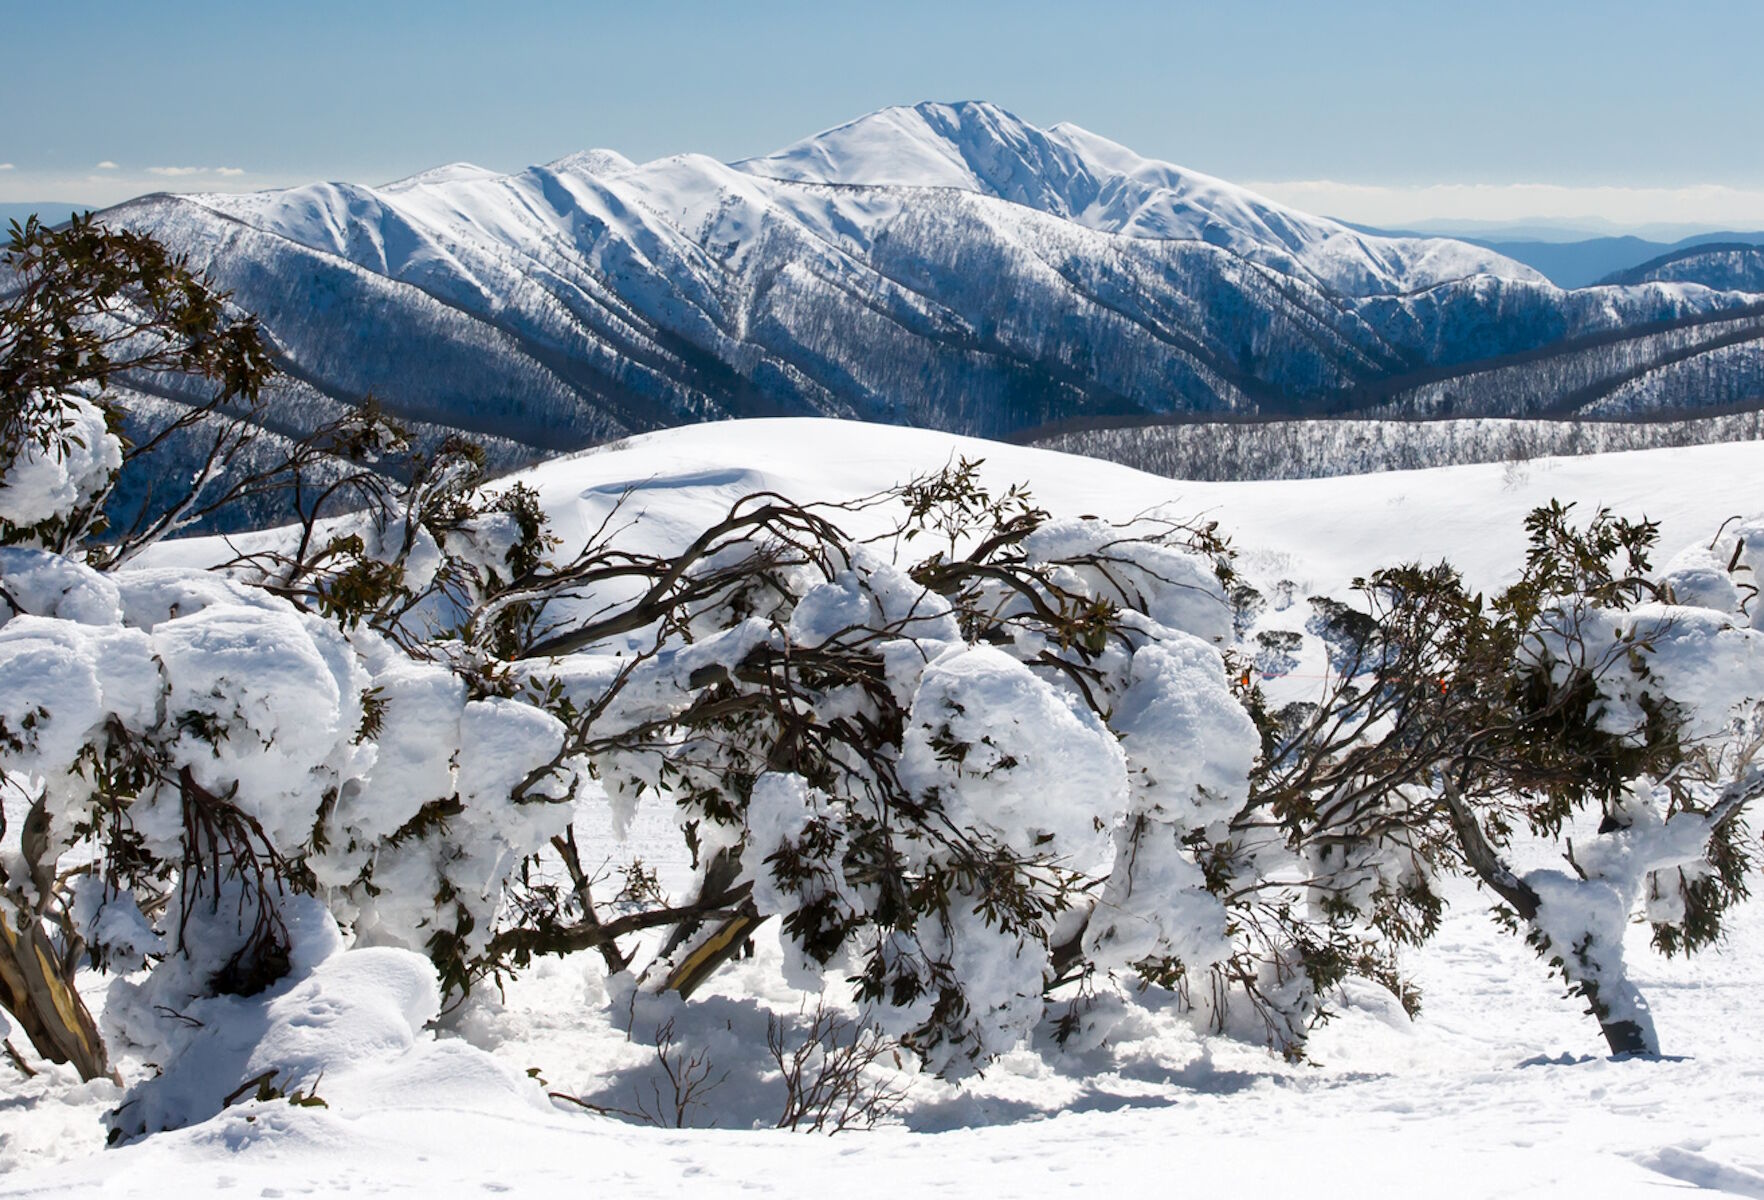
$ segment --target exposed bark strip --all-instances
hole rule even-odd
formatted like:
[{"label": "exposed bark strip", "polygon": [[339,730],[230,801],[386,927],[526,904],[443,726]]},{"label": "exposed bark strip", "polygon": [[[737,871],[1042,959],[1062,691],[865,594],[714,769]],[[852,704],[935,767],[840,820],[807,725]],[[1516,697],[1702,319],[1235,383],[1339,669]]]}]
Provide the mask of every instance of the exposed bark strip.
[{"label": "exposed bark strip", "polygon": [[84,1080],[114,1078],[97,1024],[79,995],[61,974],[54,949],[35,920],[30,918],[22,931],[13,928],[9,921],[0,916],[0,986],[5,992],[5,1009],[17,1019],[37,1052],[49,1061],[72,1064]]},{"label": "exposed bark strip", "polygon": [[739,954],[748,936],[768,918],[749,909],[725,920],[671,971],[664,985],[664,990],[674,990],[687,999],[716,969]]}]

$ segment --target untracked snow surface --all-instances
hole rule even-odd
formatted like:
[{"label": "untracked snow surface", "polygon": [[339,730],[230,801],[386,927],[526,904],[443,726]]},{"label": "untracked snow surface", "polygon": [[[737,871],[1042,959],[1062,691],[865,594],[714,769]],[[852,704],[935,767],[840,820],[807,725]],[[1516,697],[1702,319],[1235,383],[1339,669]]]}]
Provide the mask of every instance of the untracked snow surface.
[{"label": "untracked snow surface", "polygon": [[[917,1077],[890,1125],[831,1139],[774,1131],[781,1090],[764,1048],[767,1013],[796,1017],[800,998],[782,985],[775,923],[760,930],[754,958],[733,963],[690,1005],[635,993],[591,955],[538,962],[500,996],[491,987],[434,1023],[438,997],[425,959],[386,947],[348,949],[323,912],[300,910],[292,975],[259,997],[196,1001],[180,1042],[119,1054],[125,1085],[83,1084],[56,1067],[28,1079],[0,1060],[0,1197],[391,1194],[433,1196],[1001,1196],[1097,1193],[1450,1197],[1665,1197],[1697,1190],[1764,1198],[1764,1058],[1757,1050],[1757,1001],[1764,992],[1764,908],[1741,906],[1726,944],[1684,963],[1648,953],[1645,927],[1631,929],[1631,958],[1669,1059],[1610,1061],[1597,1029],[1526,947],[1487,920],[1488,898],[1459,883],[1441,934],[1407,961],[1425,1001],[1413,1022],[1387,993],[1360,983],[1330,1001],[1336,1016],[1309,1042],[1310,1063],[1290,1066],[1257,1045],[1206,1034],[1153,999],[1125,1014],[1105,1043],[1062,1049],[1031,1039],[961,1088]],[[896,428],[826,421],[761,421],[682,428],[528,472],[566,545],[610,519],[657,548],[684,543],[744,494],[770,488],[800,499],[850,499],[942,467],[954,457],[984,458],[988,483],[1024,482],[1054,514],[1127,517],[1149,509],[1218,521],[1256,578],[1291,581],[1293,595],[1342,591],[1354,575],[1397,560],[1450,558],[1477,587],[1495,587],[1521,564],[1523,514],[1552,497],[1662,522],[1660,564],[1681,546],[1709,539],[1728,516],[1764,510],[1764,444],[1748,443],[1533,462],[1521,473],[1497,465],[1270,484],[1186,484],[1080,458]],[[170,1078],[202,1069],[245,1079],[277,1065],[325,1106],[246,1099],[195,1125],[105,1150],[103,1117],[158,1067]],[[686,1120],[721,1127],[660,1130],[548,1097],[554,1092],[614,1110],[653,1107],[657,1033],[671,1017],[677,1044],[704,1053],[717,1083]],[[643,858],[670,888],[685,880],[684,853],[661,805],[642,806],[623,840],[593,795],[578,816],[586,860]],[[126,979],[111,985],[106,1027],[128,1027],[131,1006],[153,1001]],[[161,561],[209,554],[200,543],[168,548]],[[106,982],[91,978],[97,1008]]]},{"label": "untracked snow surface", "polygon": [[1517,470],[1494,464],[1327,479],[1256,482],[1178,482],[1094,459],[927,431],[826,420],[759,420],[688,427],[631,439],[610,448],[542,465],[525,474],[566,542],[595,528],[616,503],[625,519],[642,519],[658,542],[687,542],[743,495],[769,489],[799,499],[843,500],[869,494],[965,457],[985,462],[981,478],[997,488],[1025,482],[1036,501],[1054,513],[1125,519],[1156,508],[1178,518],[1216,520],[1255,575],[1270,576],[1284,562],[1301,595],[1342,591],[1354,576],[1398,561],[1452,561],[1475,587],[1494,587],[1519,570],[1524,554],[1523,516],[1550,498],[1661,521],[1661,560],[1693,540],[1711,540],[1723,519],[1764,509],[1764,445],[1739,443],[1534,461]]}]

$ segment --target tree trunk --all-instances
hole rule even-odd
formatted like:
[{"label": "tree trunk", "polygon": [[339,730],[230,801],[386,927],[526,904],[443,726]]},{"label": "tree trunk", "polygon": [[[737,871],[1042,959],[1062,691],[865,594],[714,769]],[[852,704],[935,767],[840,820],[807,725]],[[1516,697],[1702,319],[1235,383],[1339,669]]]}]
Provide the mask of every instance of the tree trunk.
[{"label": "tree trunk", "polygon": [[1606,1021],[1601,1019],[1601,1029],[1614,1056],[1637,1055],[1657,1057],[1659,1053],[1657,1046],[1650,1043],[1646,1037],[1641,1025],[1632,1020]]},{"label": "tree trunk", "polygon": [[665,943],[656,964],[645,970],[646,977],[661,963],[674,963],[657,990],[673,990],[686,998],[720,966],[738,954],[753,931],[767,919],[756,912],[749,898],[752,885],[738,882],[741,871],[739,851],[722,850],[707,865],[694,907],[702,910],[735,909],[706,932],[706,920],[692,917],[678,922]]},{"label": "tree trunk", "polygon": [[684,998],[688,997],[720,966],[740,953],[747,939],[767,918],[747,908],[722,922],[681,959],[667,977],[662,989],[676,991]]},{"label": "tree trunk", "polygon": [[1659,1055],[1657,1036],[1644,997],[1625,975],[1605,980],[1603,984],[1564,971],[1568,977],[1588,1000],[1590,1014],[1596,1018],[1613,1056],[1637,1055],[1655,1057]]},{"label": "tree trunk", "polygon": [[72,984],[71,977],[63,975],[54,947],[34,917],[27,917],[23,930],[13,928],[4,909],[0,907],[0,1002],[18,1021],[39,1055],[53,1062],[73,1064],[83,1080],[102,1078],[115,1079],[95,1020]]},{"label": "tree trunk", "polygon": [[[1538,921],[1543,901],[1536,890],[1513,872],[1494,850],[1448,774],[1442,783],[1449,816],[1467,864],[1484,885],[1506,902],[1536,937],[1545,933]],[[1644,998],[1624,974],[1606,982],[1603,991],[1598,980],[1564,965],[1563,972],[1568,981],[1585,996],[1613,1055],[1659,1055],[1658,1041]],[[1569,950],[1562,947],[1566,963]]]}]

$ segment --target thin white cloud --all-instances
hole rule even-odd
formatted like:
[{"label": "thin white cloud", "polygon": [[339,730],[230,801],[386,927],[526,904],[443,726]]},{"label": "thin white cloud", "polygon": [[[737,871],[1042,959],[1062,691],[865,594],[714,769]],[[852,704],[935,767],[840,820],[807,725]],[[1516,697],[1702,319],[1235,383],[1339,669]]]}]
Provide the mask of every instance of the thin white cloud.
[{"label": "thin white cloud", "polygon": [[147,168],[148,174],[164,177],[179,177],[210,174],[230,178],[246,175],[245,169],[234,167],[177,166],[156,166]]},{"label": "thin white cloud", "polygon": [[15,164],[9,162],[0,163],[0,171],[9,171],[15,169]]},{"label": "thin white cloud", "polygon": [[1684,223],[1764,229],[1764,190],[1707,184],[1667,187],[1580,186],[1536,183],[1400,185],[1355,184],[1331,180],[1248,182],[1248,187],[1280,202],[1305,211],[1369,224],[1390,226],[1431,221],[1492,222],[1553,221],[1590,221],[1625,226]]},{"label": "thin white cloud", "polygon": [[103,160],[95,165],[95,169],[100,170],[116,170],[120,169],[118,164],[110,160]]},{"label": "thin white cloud", "polygon": [[299,185],[310,181],[309,175],[293,175],[236,167],[202,167],[149,171],[144,168],[126,166],[113,170],[84,169],[64,171],[45,170],[20,163],[12,170],[0,171],[0,203],[41,202],[45,196],[80,206],[100,208],[149,193],[167,190],[235,191]]}]

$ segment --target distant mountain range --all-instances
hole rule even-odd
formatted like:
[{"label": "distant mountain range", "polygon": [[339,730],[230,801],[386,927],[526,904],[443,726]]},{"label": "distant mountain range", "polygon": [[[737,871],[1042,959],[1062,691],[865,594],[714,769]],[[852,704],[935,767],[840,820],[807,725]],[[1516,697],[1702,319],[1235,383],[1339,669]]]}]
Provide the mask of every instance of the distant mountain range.
[{"label": "distant mountain range", "polygon": [[72,213],[87,211],[91,207],[59,202],[0,202],[0,230],[5,229],[9,222],[16,221],[22,224],[29,216],[36,215],[43,221],[50,224],[57,224],[67,220]]},{"label": "distant mountain range", "polygon": [[[1560,287],[1574,288],[1622,282],[1628,273],[1651,261],[1713,244],[1764,246],[1764,232],[1704,232],[1670,242],[1650,240],[1637,236],[1603,236],[1551,241],[1533,236],[1455,233],[1449,235],[1533,267]],[[1349,223],[1351,227],[1373,235],[1419,237],[1440,235],[1409,231],[1396,231]]]},{"label": "distant mountain range", "polygon": [[1658,282],[1690,282],[1717,289],[1764,293],[1764,244],[1725,242],[1695,244],[1674,250],[1627,270],[1617,272],[1603,281],[1614,286],[1630,286]]},{"label": "distant mountain range", "polygon": [[106,211],[106,219],[154,234],[204,268],[262,321],[291,377],[277,397],[277,420],[292,431],[371,392],[390,410],[416,420],[502,439],[513,453],[549,454],[634,431],[729,416],[820,413],[998,436],[1075,423],[1168,418],[1169,414],[1618,414],[1743,405],[1764,397],[1764,298],[1723,259],[1717,287],[1702,286],[1692,263],[1634,286],[1566,291],[1518,259],[1461,240],[1379,236],[1286,208],[1226,182],[1151,159],[1072,125],[1036,128],[987,103],[887,108],[763,157],[727,164],[691,154],[640,164],[598,150],[506,175],[459,163],[381,187],[331,183],[248,195],[151,195]]}]

